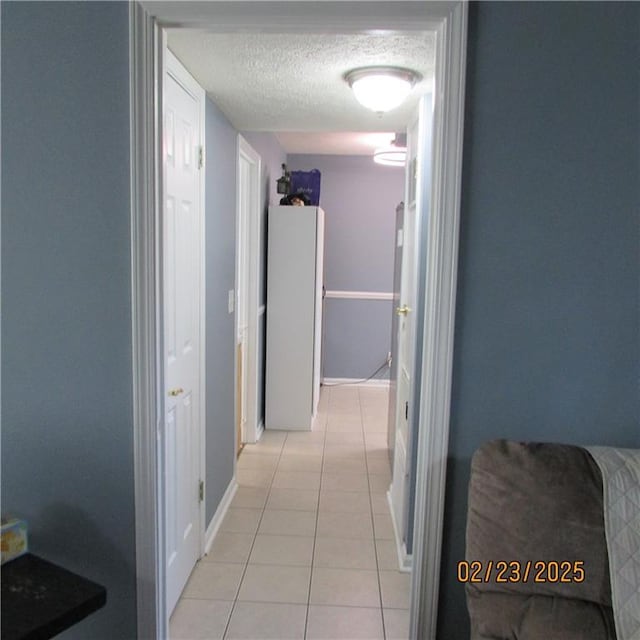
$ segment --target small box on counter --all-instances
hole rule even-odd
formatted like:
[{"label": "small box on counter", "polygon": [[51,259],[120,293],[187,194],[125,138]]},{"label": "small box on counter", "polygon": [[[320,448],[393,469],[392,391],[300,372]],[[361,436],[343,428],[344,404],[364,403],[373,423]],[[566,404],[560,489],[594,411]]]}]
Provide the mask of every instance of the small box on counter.
[{"label": "small box on counter", "polygon": [[28,552],[28,544],[27,525],[26,521],[10,516],[2,517],[0,524],[0,539],[1,565]]}]

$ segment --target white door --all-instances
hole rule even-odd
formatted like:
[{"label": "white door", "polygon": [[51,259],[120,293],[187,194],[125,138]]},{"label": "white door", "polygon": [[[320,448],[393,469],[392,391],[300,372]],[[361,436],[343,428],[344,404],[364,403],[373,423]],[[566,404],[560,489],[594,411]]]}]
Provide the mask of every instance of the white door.
[{"label": "white door", "polygon": [[251,193],[247,188],[249,184],[251,167],[244,154],[240,153],[238,164],[238,212],[237,269],[236,287],[237,293],[236,319],[237,389],[237,444],[247,441],[248,390],[247,385],[248,375],[247,366],[249,321],[248,316],[248,257],[249,253],[248,238]]},{"label": "white door", "polygon": [[396,208],[396,215],[395,238],[393,292],[393,302],[391,326],[391,361],[389,381],[388,424],[387,441],[389,458],[392,470],[395,454],[397,393],[398,365],[398,330],[399,316],[396,310],[400,305],[401,287],[402,259],[404,215],[404,200]]},{"label": "white door", "polygon": [[167,610],[172,611],[199,556],[201,547],[200,462],[203,410],[201,392],[201,374],[203,341],[201,334],[202,237],[204,230],[201,192],[200,155],[204,95],[195,82],[172,54],[167,51],[164,93],[164,117],[163,140],[164,162],[163,259],[165,406],[166,413],[164,439],[166,504],[166,540]]},{"label": "white door", "polygon": [[415,372],[416,332],[415,313],[417,305],[417,283],[420,253],[417,242],[428,202],[417,186],[422,183],[421,173],[426,163],[425,154],[430,152],[425,143],[426,120],[431,117],[431,102],[424,97],[407,129],[407,152],[405,202],[402,237],[402,260],[400,298],[396,311],[398,316],[397,329],[397,359],[396,420],[393,469],[390,498],[399,556],[407,569],[410,565],[406,552],[404,524],[405,520],[405,507],[409,483],[410,463],[408,455]]},{"label": "white door", "polygon": [[261,158],[242,136],[238,136],[238,178],[237,201],[236,284],[237,298],[236,317],[237,416],[238,440],[244,443],[255,443],[258,437],[258,338],[259,270],[260,196]]}]

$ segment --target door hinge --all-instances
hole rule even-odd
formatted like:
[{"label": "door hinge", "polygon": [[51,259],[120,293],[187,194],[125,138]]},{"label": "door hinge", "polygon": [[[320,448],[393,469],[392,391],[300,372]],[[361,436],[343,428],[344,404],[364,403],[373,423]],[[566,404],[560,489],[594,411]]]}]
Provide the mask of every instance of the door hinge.
[{"label": "door hinge", "polygon": [[201,169],[204,167],[205,158],[205,154],[204,147],[200,145],[198,153],[198,168]]},{"label": "door hinge", "polygon": [[204,483],[201,479],[199,482],[199,500],[201,503],[204,499]]},{"label": "door hinge", "polygon": [[408,401],[405,401],[405,419],[408,420]]}]

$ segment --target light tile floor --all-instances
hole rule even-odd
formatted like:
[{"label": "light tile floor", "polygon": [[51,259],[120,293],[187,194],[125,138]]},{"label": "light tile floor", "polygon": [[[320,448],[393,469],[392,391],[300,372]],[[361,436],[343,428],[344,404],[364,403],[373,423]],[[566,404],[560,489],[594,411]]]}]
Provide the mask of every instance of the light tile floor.
[{"label": "light tile floor", "polygon": [[322,387],[319,412],[312,432],[266,431],[258,445],[247,445],[238,459],[237,476],[239,487],[209,554],[196,565],[170,621],[171,640],[222,639],[285,640],[351,640],[355,639],[404,640],[408,637],[410,575],[397,570],[397,558],[386,494],[391,479],[387,448],[387,390],[352,386]]}]

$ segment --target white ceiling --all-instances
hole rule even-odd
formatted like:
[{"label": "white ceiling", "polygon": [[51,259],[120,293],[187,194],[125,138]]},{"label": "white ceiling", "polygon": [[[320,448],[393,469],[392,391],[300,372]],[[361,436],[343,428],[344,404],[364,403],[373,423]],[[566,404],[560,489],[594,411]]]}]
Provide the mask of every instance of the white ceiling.
[{"label": "white ceiling", "polygon": [[[364,136],[362,132],[386,132],[381,145],[389,143],[395,131],[404,131],[420,96],[432,88],[434,64],[434,36],[427,32],[334,34],[214,33],[185,29],[168,29],[167,35],[168,46],[194,76],[237,130],[275,132],[285,152],[368,155],[379,144]],[[424,77],[414,88],[408,100],[400,107],[381,116],[367,110],[357,103],[343,76],[350,69],[371,65],[390,65],[411,68]]]}]

